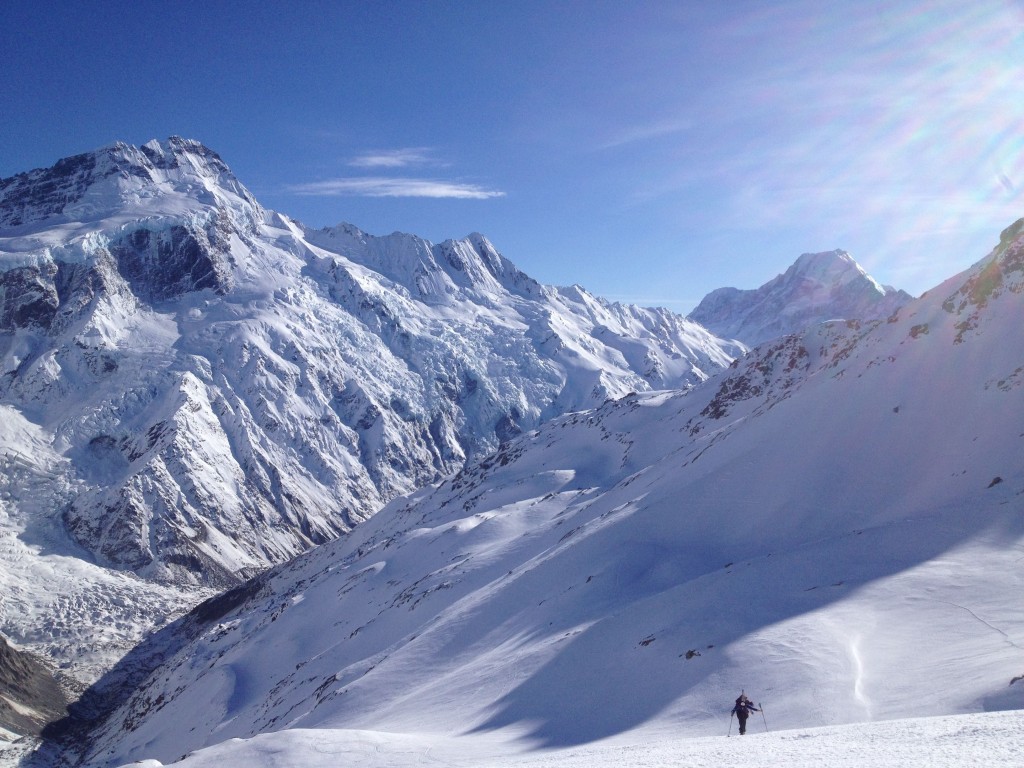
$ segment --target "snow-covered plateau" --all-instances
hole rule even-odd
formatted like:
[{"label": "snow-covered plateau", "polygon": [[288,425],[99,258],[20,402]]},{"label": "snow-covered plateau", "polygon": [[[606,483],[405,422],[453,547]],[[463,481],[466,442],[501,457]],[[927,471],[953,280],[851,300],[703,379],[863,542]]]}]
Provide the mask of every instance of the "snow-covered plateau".
[{"label": "snow-covered plateau", "polygon": [[[46,182],[7,212],[0,247],[9,263],[0,315],[6,473],[2,575],[22,609],[4,599],[3,632],[19,628],[40,649],[74,640],[85,657],[97,629],[82,627],[84,614],[112,635],[141,641],[114,664],[93,660],[96,680],[33,753],[24,741],[9,753],[27,766],[218,765],[727,765],[942,765],[1019,760],[1024,702],[1024,516],[1024,219],[1007,228],[986,258],[922,296],[872,318],[816,323],[746,351],[668,313],[607,304],[578,288],[552,289],[532,282],[477,236],[436,246],[403,234],[376,239],[348,225],[315,233],[259,207],[208,149],[177,139],[139,149],[119,145]],[[217,584],[233,585],[145,636],[135,620],[150,605],[169,620]],[[728,713],[741,689],[764,707],[740,738]],[[838,272],[815,257],[799,261],[796,300],[812,295],[808,279]],[[170,227],[141,236],[132,205],[175,218]],[[126,156],[159,184],[155,194],[122,166]],[[93,174],[70,194],[59,179]],[[52,212],[72,198],[76,219]]]}]

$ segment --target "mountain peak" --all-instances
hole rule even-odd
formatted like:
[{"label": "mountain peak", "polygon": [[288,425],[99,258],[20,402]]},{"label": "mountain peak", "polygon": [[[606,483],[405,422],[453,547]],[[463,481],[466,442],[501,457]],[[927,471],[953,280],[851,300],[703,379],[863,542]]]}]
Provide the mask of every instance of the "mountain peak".
[{"label": "mountain peak", "polygon": [[46,220],[65,221],[93,221],[133,209],[144,199],[149,213],[153,213],[153,198],[175,198],[174,212],[180,212],[184,201],[191,197],[193,203],[242,205],[254,211],[260,207],[217,154],[198,141],[173,136],[164,141],[152,140],[139,147],[123,142],[116,142],[93,151],[61,159],[49,168],[37,169],[0,180],[0,227],[22,227]]},{"label": "mountain peak", "polygon": [[831,251],[803,254],[782,274],[754,290],[722,288],[708,294],[688,317],[724,338],[735,338],[747,345],[755,345],[776,337],[799,331],[808,326],[832,319],[869,320],[887,316],[913,298],[907,293],[879,284],[845,250],[837,249]]},{"label": "mountain peak", "polygon": [[852,274],[867,275],[860,266],[847,252],[841,249],[817,253],[803,253],[787,271],[807,277],[818,279],[824,282],[831,279],[848,276]]}]

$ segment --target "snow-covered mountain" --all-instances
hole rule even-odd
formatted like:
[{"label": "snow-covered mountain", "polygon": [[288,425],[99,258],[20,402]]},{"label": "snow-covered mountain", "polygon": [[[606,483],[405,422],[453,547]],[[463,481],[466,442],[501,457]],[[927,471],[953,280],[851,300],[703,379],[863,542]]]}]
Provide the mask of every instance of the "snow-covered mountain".
[{"label": "snow-covered mountain", "polygon": [[0,494],[0,579],[8,598],[0,606],[0,631],[62,663],[72,654],[88,679],[140,632],[202,598],[205,586],[223,588],[348,530],[396,496],[436,481],[554,416],[636,391],[690,387],[728,364],[742,349],[667,311],[607,303],[581,289],[542,286],[514,267],[480,234],[436,245],[411,235],[372,236],[348,225],[316,232],[262,207],[216,154],[197,142],[175,138],[138,147],[119,143],[0,181],[0,457],[5,469]]},{"label": "snow-covered mountain", "polygon": [[914,298],[905,292],[877,283],[844,250],[804,254],[785,272],[756,289],[744,290],[730,287],[718,289],[708,294],[688,317],[724,338],[737,339],[750,347],[784,335],[799,332],[815,324],[835,319],[870,320],[886,318]]},{"label": "snow-covered mountain", "polygon": [[1024,350],[1018,342],[1024,299],[1024,224],[1023,220],[1008,228],[989,257],[883,320],[826,323],[758,348],[710,380],[688,391],[633,394],[541,425],[445,481],[394,502],[342,539],[325,544],[209,602],[138,647],[82,700],[64,735],[94,767],[147,759],[167,763],[214,744],[217,764],[233,764],[233,755],[275,754],[288,764],[321,764],[331,744],[379,743],[371,732],[459,740],[488,735],[508,751],[576,745],[615,736],[636,743],[661,735],[723,735],[731,701],[742,689],[770,707],[773,729],[1024,707],[1024,619],[1019,602],[1024,586]]}]

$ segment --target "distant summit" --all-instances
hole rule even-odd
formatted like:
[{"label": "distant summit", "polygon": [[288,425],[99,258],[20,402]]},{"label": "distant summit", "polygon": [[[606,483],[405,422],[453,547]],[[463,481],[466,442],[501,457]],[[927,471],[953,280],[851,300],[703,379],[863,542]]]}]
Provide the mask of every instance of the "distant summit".
[{"label": "distant summit", "polygon": [[888,316],[914,298],[904,291],[881,285],[867,274],[846,251],[834,251],[802,254],[787,271],[756,289],[744,290],[728,287],[715,290],[707,295],[688,317],[723,338],[731,338],[752,346],[776,337],[798,332],[812,325],[832,319],[872,320]]}]

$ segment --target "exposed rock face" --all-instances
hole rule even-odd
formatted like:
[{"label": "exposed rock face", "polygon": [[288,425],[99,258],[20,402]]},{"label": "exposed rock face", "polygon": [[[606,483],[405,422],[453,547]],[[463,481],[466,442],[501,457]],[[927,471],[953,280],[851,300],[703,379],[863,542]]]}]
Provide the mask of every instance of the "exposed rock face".
[{"label": "exposed rock face", "polygon": [[736,339],[750,346],[784,335],[798,332],[814,324],[834,319],[867,320],[886,318],[914,298],[903,291],[878,284],[843,250],[811,254],[804,254],[785,272],[757,289],[722,288],[709,293],[688,317],[722,337]]},{"label": "exposed rock face", "polygon": [[134,229],[110,247],[117,264],[118,270],[141,299],[151,302],[172,299],[187,293],[209,289],[222,295],[229,287],[229,268],[222,260],[228,253],[227,241],[215,223],[206,230],[177,225],[160,232],[154,232],[144,228]]},{"label": "exposed rock face", "polygon": [[108,167],[105,172],[97,173],[98,157],[96,153],[87,153],[59,160],[51,169],[33,171],[5,179],[0,179],[0,200],[4,201],[0,212],[0,226],[15,227],[31,221],[58,215],[69,205],[77,201],[88,187],[96,181],[117,172],[116,168]]},{"label": "exposed rock face", "polygon": [[4,637],[0,635],[0,727],[17,735],[38,735],[46,725],[64,716],[66,712],[68,701],[60,685],[48,668],[33,656],[11,646]]}]

